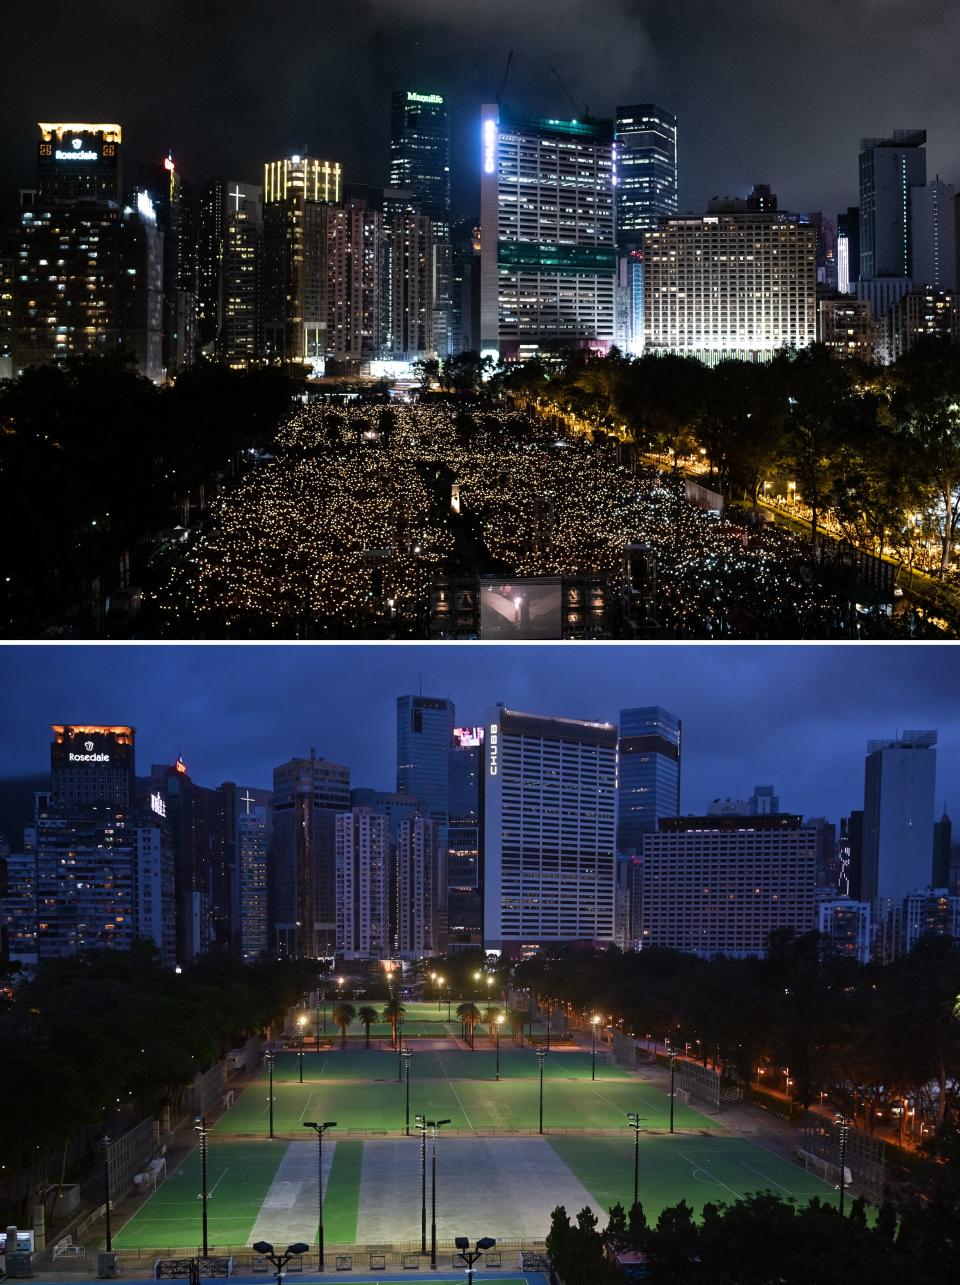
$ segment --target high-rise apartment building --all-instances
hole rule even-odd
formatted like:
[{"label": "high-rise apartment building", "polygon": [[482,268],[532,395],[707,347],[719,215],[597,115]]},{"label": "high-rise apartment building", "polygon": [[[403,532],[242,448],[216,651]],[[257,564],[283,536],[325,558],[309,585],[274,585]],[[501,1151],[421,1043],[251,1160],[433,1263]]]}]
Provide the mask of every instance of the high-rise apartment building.
[{"label": "high-rise apartment building", "polygon": [[406,201],[385,194],[383,221],[384,235],[383,269],[384,273],[383,308],[384,321],[382,354],[386,359],[409,362],[434,355],[437,350],[435,330],[435,306],[436,302],[434,224],[428,216],[407,205]]},{"label": "high-rise apartment building", "polygon": [[38,146],[37,195],[47,202],[103,202],[120,203],[124,196],[122,169],[122,130],[120,124],[41,122]]},{"label": "high-rise apartment building", "polygon": [[271,945],[269,927],[269,868],[272,831],[272,794],[269,790],[232,786],[220,788],[229,800],[226,808],[230,857],[230,876],[232,900],[231,939],[234,952],[247,963],[270,953]]},{"label": "high-rise apartment building", "polygon": [[660,818],[680,815],[681,741],[681,720],[660,706],[620,710],[618,753],[617,848],[620,853],[640,852],[644,834],[655,832]]},{"label": "high-rise apartment building", "polygon": [[401,822],[396,850],[397,924],[396,947],[400,956],[413,959],[446,952],[446,886],[444,876],[445,863],[438,848],[438,828],[434,822],[420,814]]},{"label": "high-rise apartment building", "polygon": [[197,301],[199,342],[205,351],[221,358],[233,368],[245,369],[259,356],[261,347],[259,274],[262,227],[262,186],[240,181],[217,178],[206,185],[201,197],[197,268],[198,290]]},{"label": "high-rise apartment building", "polygon": [[322,369],[327,349],[327,236],[329,208],[341,199],[341,169],[338,163],[307,156],[296,155],[265,164],[263,192],[263,242],[261,284],[264,354],[268,359],[282,364]]},{"label": "high-rise apartment building", "polygon": [[192,193],[170,153],[160,162],[141,169],[141,186],[149,194],[163,238],[162,260],[163,322],[162,362],[165,373],[172,373],[193,362],[196,354],[196,230],[194,224]]},{"label": "high-rise apartment building", "polygon": [[660,218],[675,216],[678,211],[677,154],[677,119],[675,114],[653,104],[617,108],[615,121],[617,244],[626,249],[641,248],[644,234],[656,229]]},{"label": "high-rise apartment building", "polygon": [[455,718],[454,703],[447,698],[409,695],[397,697],[397,791],[415,797],[426,815],[441,827],[447,824],[449,813],[449,764]]},{"label": "high-rise apartment building", "polygon": [[843,359],[856,359],[869,362],[873,359],[876,335],[876,330],[869,301],[848,296],[844,298],[823,298],[818,301],[818,341],[826,345],[836,357]]},{"label": "high-rise apartment building", "polygon": [[96,804],[105,804],[120,810],[129,810],[135,803],[135,728],[124,726],[80,725],[51,725],[54,737],[51,747],[51,790],[53,802],[58,806],[81,807]]},{"label": "high-rise apartment building", "polygon": [[816,829],[806,827],[799,816],[778,815],[750,817],[686,817],[661,820],[658,833],[644,836],[640,869],[641,895],[639,945],[665,947],[709,957],[720,954],[738,957],[764,954],[770,932],[788,927],[801,934],[816,927]]},{"label": "high-rise apartment building", "polygon": [[929,887],[931,881],[937,732],[933,731],[906,731],[896,739],[868,742],[865,770],[862,877],[860,897],[871,904],[878,919],[917,890]]},{"label": "high-rise apartment building", "polygon": [[481,349],[506,358],[523,358],[540,349],[581,347],[605,351],[614,343],[616,270],[613,145],[612,121],[532,120],[509,116],[496,104],[481,108]]},{"label": "high-rise apartment building", "polygon": [[336,953],[348,959],[375,959],[385,957],[390,953],[389,913],[388,831],[387,818],[368,807],[356,807],[348,812],[337,814],[335,822]]},{"label": "high-rise apartment building", "polygon": [[362,200],[348,200],[343,207],[330,210],[328,225],[328,287],[329,307],[327,343],[329,356],[340,362],[362,363],[378,358],[382,342],[381,263],[383,251],[383,214]]},{"label": "high-rise apartment building", "polygon": [[814,226],[786,213],[738,210],[662,220],[658,229],[646,234],[644,256],[644,351],[694,356],[710,365],[727,358],[756,361],[769,359],[784,346],[803,348],[816,340],[816,236]]},{"label": "high-rise apartment building", "polygon": [[926,132],[922,130],[898,130],[889,138],[866,138],[861,141],[859,160],[860,279],[883,277],[911,277],[912,260],[911,189],[926,186]]},{"label": "high-rise apartment building", "polygon": [[894,302],[879,329],[878,354],[885,362],[894,362],[912,349],[921,338],[930,337],[940,338],[949,343],[955,342],[958,334],[956,299],[953,290],[931,289],[910,289]]},{"label": "high-rise apartment building", "polygon": [[824,939],[831,954],[837,957],[853,959],[862,964],[870,963],[872,944],[872,930],[870,904],[845,897],[821,901],[818,906],[818,930]]},{"label": "high-rise apartment building", "polygon": [[336,944],[336,889],[335,885],[336,815],[351,809],[349,768],[312,756],[308,758],[294,758],[273,771],[273,836],[271,870],[272,947],[280,957],[301,958],[333,957]]},{"label": "high-rise apartment building", "polygon": [[514,959],[552,942],[610,943],[614,938],[617,729],[611,724],[521,713],[500,706],[485,728],[484,833],[484,943]]},{"label": "high-rise apartment building", "polygon": [[955,190],[953,185],[942,182],[938,175],[931,183],[911,188],[910,208],[912,280],[915,286],[954,293],[957,281],[957,253],[955,219]]}]

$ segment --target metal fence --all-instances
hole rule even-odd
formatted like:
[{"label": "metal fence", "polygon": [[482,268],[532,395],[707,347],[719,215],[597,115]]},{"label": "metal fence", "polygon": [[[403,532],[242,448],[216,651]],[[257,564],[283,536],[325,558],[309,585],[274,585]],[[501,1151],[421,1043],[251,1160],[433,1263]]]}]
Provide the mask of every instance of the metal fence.
[{"label": "metal fence", "polygon": [[[887,1179],[886,1168],[886,1143],[847,1124],[845,1148],[845,1167],[849,1169],[852,1178],[873,1201],[883,1199]],[[841,1151],[841,1125],[808,1112],[804,1124],[803,1135],[804,1149],[839,1170]]]},{"label": "metal fence", "polygon": [[[540,1137],[540,1129],[535,1125],[524,1127],[508,1127],[492,1125],[488,1128],[443,1128],[443,1138],[454,1137],[466,1138],[475,1137]],[[586,1126],[569,1126],[557,1127],[546,1125],[543,1130],[543,1136],[606,1137],[622,1137],[627,1126],[606,1128]],[[393,1129],[336,1129],[337,1140],[369,1140],[405,1137],[405,1128]],[[678,1134],[727,1136],[754,1131],[715,1124],[705,1123],[685,1128],[677,1125],[674,1132]],[[241,1143],[266,1138],[268,1132],[248,1133],[223,1133],[218,1127],[215,1137],[217,1142]],[[301,1132],[275,1130],[274,1139],[294,1141],[303,1141]],[[645,1127],[641,1132],[653,1134],[668,1134],[670,1129],[665,1125],[661,1127]]]},{"label": "metal fence", "polygon": [[221,1105],[224,1090],[225,1068],[223,1061],[219,1061],[206,1072],[197,1075],[184,1096],[183,1109],[196,1115],[204,1115]]},{"label": "metal fence", "polygon": [[[326,1271],[411,1270],[430,1270],[430,1256],[421,1252],[420,1240],[373,1244],[325,1244]],[[174,1248],[144,1246],[117,1250],[118,1275],[147,1271],[152,1277],[158,1261],[185,1262],[191,1251],[182,1246]],[[543,1240],[498,1238],[495,1252],[500,1258],[499,1267],[511,1267],[547,1259]],[[243,1275],[262,1270],[263,1258],[248,1245],[211,1245],[209,1258],[221,1261],[229,1257],[233,1260],[234,1274]],[[452,1240],[438,1240],[438,1268],[445,1269],[463,1269],[460,1253]],[[318,1270],[318,1255],[314,1252],[301,1255],[295,1269],[312,1275]],[[200,1246],[192,1250],[193,1258],[201,1255]],[[483,1271],[483,1259],[475,1270]]]},{"label": "metal fence", "polygon": [[619,1032],[614,1032],[612,1044],[613,1052],[613,1060],[618,1065],[633,1069],[637,1064],[637,1042],[634,1037],[625,1035]]},{"label": "metal fence", "polygon": [[106,1146],[106,1158],[109,1174],[109,1186],[114,1198],[118,1198],[132,1183],[134,1175],[142,1170],[146,1164],[156,1153],[159,1146],[159,1124],[149,1117]]},{"label": "metal fence", "polygon": [[721,1105],[721,1078],[718,1071],[686,1059],[678,1059],[677,1068],[680,1089],[690,1094],[690,1096],[719,1110]]}]

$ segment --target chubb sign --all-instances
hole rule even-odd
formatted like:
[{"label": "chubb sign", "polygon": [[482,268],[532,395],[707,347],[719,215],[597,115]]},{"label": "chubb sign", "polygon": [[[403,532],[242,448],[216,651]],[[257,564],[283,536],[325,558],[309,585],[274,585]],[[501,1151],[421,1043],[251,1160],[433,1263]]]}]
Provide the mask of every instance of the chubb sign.
[{"label": "chubb sign", "polygon": [[489,774],[492,776],[497,775],[499,770],[499,729],[497,724],[491,724],[489,738]]}]

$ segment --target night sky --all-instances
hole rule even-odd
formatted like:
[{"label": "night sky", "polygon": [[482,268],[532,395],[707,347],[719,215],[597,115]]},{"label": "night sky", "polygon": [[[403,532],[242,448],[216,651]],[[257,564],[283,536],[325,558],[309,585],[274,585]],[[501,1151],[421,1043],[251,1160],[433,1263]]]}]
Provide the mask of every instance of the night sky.
[{"label": "night sky", "polygon": [[310,750],[351,767],[351,784],[395,789],[395,697],[419,690],[455,700],[458,725],[479,724],[496,702],[531,712],[616,721],[621,706],[659,704],[683,718],[682,809],[702,813],[712,797],[747,797],[755,784],[774,784],[786,810],[836,819],[862,804],[865,743],[911,728],[938,728],[937,814],[945,800],[956,824],[960,821],[960,651],[942,646],[568,645],[551,646],[415,645],[233,646],[11,646],[0,649],[4,680],[0,687],[0,779],[48,772],[51,722],[131,724],[137,728],[137,772],[147,775],[152,762],[170,763],[181,754],[198,783],[271,786],[273,766]]},{"label": "night sky", "polygon": [[960,6],[945,0],[681,0],[397,0],[87,0],[87,4],[50,0],[41,7],[10,1],[3,6],[3,75],[0,79],[0,206],[34,180],[37,119],[120,121],[129,159],[156,158],[172,145],[184,175],[199,185],[216,172],[257,181],[263,160],[307,149],[343,162],[347,180],[381,185],[386,180],[390,89],[412,87],[447,96],[454,120],[454,197],[458,213],[475,212],[478,104],[495,97],[509,49],[516,51],[505,103],[514,110],[569,116],[574,112],[547,68],[552,63],[594,115],[611,115],[617,103],[655,101],[679,114],[680,208],[700,210],[712,194],[742,194],[756,181],[771,183],[786,209],[822,209],[830,216],[856,200],[859,137],[919,126],[928,129],[928,175],[960,181],[960,84],[954,61],[960,42]]}]

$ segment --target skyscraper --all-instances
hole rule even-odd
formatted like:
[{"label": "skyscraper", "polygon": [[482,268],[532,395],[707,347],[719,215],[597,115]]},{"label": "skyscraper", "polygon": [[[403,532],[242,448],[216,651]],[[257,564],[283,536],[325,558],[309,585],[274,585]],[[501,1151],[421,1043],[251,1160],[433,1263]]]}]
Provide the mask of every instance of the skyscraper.
[{"label": "skyscraper", "polygon": [[615,339],[616,263],[612,121],[587,120],[529,119],[508,116],[497,104],[487,104],[481,112],[481,350],[507,358],[523,358],[542,348],[585,348],[607,351]]},{"label": "skyscraper", "polygon": [[842,293],[853,293],[853,287],[859,278],[860,250],[860,227],[858,207],[849,207],[837,216],[837,288]]},{"label": "skyscraper", "polygon": [[480,837],[481,788],[483,781],[483,727],[453,729],[453,748],[449,755],[449,824],[447,830],[446,871],[448,936],[447,951],[481,945],[482,939],[482,877],[483,867]]},{"label": "skyscraper", "polygon": [[925,130],[900,130],[888,138],[866,138],[862,140],[859,158],[860,261],[858,274],[861,279],[911,276],[911,189],[926,185]]},{"label": "skyscraper", "polygon": [[659,218],[674,216],[678,213],[677,154],[677,120],[676,115],[652,103],[628,107],[617,107],[615,120],[617,243],[622,250],[642,249],[643,234],[656,228]]},{"label": "skyscraper", "polygon": [[397,697],[397,789],[399,793],[416,797],[425,813],[440,826],[446,826],[449,813],[449,756],[452,745],[455,714],[453,702],[446,698],[407,695]]},{"label": "skyscraper", "polygon": [[910,207],[910,218],[912,245],[912,267],[911,276],[915,286],[953,292],[956,284],[957,261],[955,225],[955,190],[952,184],[943,183],[938,175],[931,183],[911,188]]},{"label": "skyscraper", "polygon": [[432,218],[444,220],[450,216],[450,168],[449,164],[450,136],[446,106],[442,95],[411,90],[398,90],[393,93],[391,103],[390,184],[393,188],[411,190],[417,197],[423,211]]},{"label": "skyscraper", "polygon": [[420,814],[401,821],[396,851],[397,917],[397,948],[401,957],[420,958],[433,954],[446,953],[446,889],[443,873],[445,864],[438,849],[438,828],[434,822]]},{"label": "skyscraper", "polygon": [[382,340],[381,261],[383,250],[383,214],[362,200],[347,200],[343,207],[329,211],[327,272],[329,297],[328,336],[328,354],[337,361],[359,363],[378,358]]},{"label": "skyscraper", "polygon": [[610,943],[614,936],[617,729],[611,724],[522,713],[498,707],[485,729],[484,874],[484,944],[513,958],[552,942]]},{"label": "skyscraper", "polygon": [[122,131],[120,124],[41,122],[38,148],[37,193],[42,200],[55,201],[110,202],[118,205],[124,194],[121,157]]},{"label": "skyscraper", "polygon": [[865,766],[864,816],[861,898],[870,902],[879,917],[894,907],[899,907],[908,894],[929,887],[932,873],[933,828],[937,733],[933,731],[905,731],[898,739],[868,742]]},{"label": "skyscraper", "polygon": [[150,196],[163,239],[163,327],[162,366],[170,374],[193,362],[196,352],[196,247],[192,195],[170,153],[160,161],[141,170],[141,184]]},{"label": "skyscraper", "polygon": [[54,740],[51,746],[51,786],[53,802],[58,805],[81,806],[104,803],[123,810],[133,806],[135,798],[135,731],[134,727],[91,725],[53,725]]},{"label": "skyscraper", "polygon": [[368,807],[356,807],[335,817],[336,953],[348,959],[374,959],[386,957],[389,952],[388,893],[388,833],[387,818]]},{"label": "skyscraper", "polygon": [[620,853],[640,852],[644,834],[656,832],[659,818],[678,816],[680,811],[681,741],[681,720],[661,707],[640,707],[620,711],[618,752],[619,757],[617,848]]},{"label": "skyscraper", "polygon": [[263,212],[262,307],[265,357],[276,362],[322,369],[327,350],[327,218],[330,205],[338,202],[341,194],[341,171],[339,163],[299,155],[264,164]]}]

